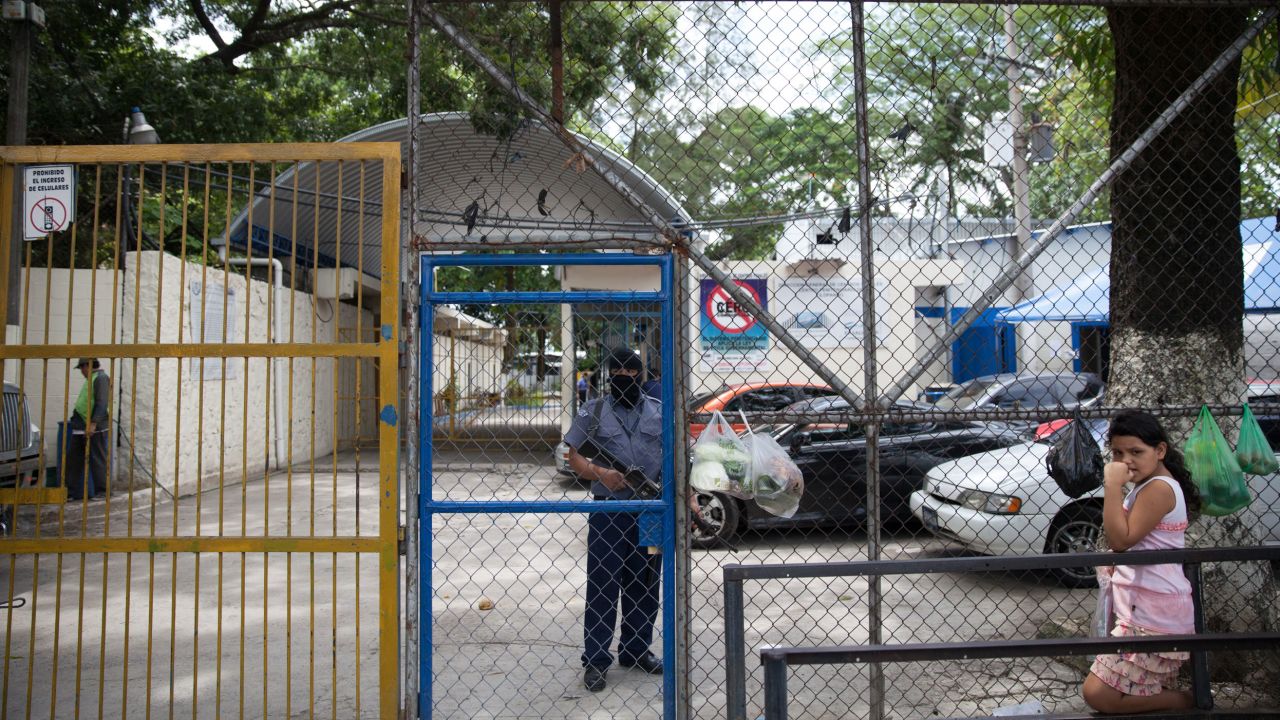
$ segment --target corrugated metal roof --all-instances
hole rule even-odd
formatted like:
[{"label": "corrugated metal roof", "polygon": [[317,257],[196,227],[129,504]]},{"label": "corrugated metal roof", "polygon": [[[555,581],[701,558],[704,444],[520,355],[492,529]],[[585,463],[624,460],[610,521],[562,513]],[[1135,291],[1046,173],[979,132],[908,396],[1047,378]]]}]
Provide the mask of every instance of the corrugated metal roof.
[{"label": "corrugated metal roof", "polygon": [[[419,236],[430,241],[482,242],[500,239],[563,239],[584,240],[654,235],[644,219],[592,170],[580,171],[570,152],[548,127],[527,122],[507,140],[475,132],[466,113],[423,114],[418,130],[419,215],[412,227]],[[253,237],[254,256],[263,256],[273,244],[276,257],[296,257],[299,268],[315,264],[314,249],[321,267],[332,266],[337,258],[344,267],[360,267],[369,276],[380,277],[382,197],[382,168],[379,162],[343,162],[301,163],[279,174],[270,188],[261,188],[253,205],[234,219],[229,235],[232,247],[244,249],[247,237]],[[578,136],[592,155],[625,181],[657,212],[668,218],[687,217],[671,194],[633,164],[602,145]],[[338,142],[399,142],[407,152],[407,119],[398,119],[367,128],[343,138]],[[473,202],[478,210],[476,224],[468,233],[463,214]],[[402,242],[408,237],[405,216],[408,198],[402,198]]]}]

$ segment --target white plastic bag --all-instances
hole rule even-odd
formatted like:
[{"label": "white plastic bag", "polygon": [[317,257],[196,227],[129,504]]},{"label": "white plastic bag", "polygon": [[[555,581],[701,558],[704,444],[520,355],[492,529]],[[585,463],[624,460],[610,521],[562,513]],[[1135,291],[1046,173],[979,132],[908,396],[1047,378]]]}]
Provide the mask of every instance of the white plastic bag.
[{"label": "white plastic bag", "polygon": [[720,492],[744,499],[750,499],[750,494],[744,489],[744,483],[751,460],[746,443],[739,437],[721,413],[717,411],[694,445],[690,484],[694,489],[706,492]]},{"label": "white plastic bag", "polygon": [[1114,626],[1114,613],[1113,596],[1111,590],[1111,579],[1112,567],[1100,566],[1096,568],[1099,591],[1098,589],[1097,601],[1090,630],[1090,636],[1106,638],[1111,636],[1111,632]]},{"label": "white plastic bag", "polygon": [[796,513],[803,491],[803,474],[787,453],[772,437],[766,434],[750,434],[746,439],[751,459],[748,475],[744,489],[753,494],[756,502],[761,508],[777,516],[789,518]]}]

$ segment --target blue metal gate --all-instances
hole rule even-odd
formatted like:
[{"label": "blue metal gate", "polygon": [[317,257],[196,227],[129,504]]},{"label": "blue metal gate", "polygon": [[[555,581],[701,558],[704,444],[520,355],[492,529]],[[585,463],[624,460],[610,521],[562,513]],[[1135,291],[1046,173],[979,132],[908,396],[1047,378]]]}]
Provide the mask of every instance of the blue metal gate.
[{"label": "blue metal gate", "polygon": [[[459,255],[422,257],[419,436],[421,451],[419,494],[420,539],[419,708],[423,718],[488,714],[453,697],[440,703],[441,685],[457,683],[461,672],[480,676],[470,692],[482,686],[512,706],[511,715],[519,715],[516,704],[547,713],[550,700],[533,696],[565,690],[560,700],[573,699],[573,691],[562,679],[568,675],[553,659],[548,671],[545,650],[528,650],[527,657],[498,652],[483,656],[457,651],[455,660],[471,664],[441,677],[451,657],[438,649],[448,644],[438,634],[437,621],[446,617],[451,628],[479,623],[492,616],[476,614],[495,610],[495,601],[486,598],[473,607],[437,587],[446,581],[456,587],[436,555],[447,552],[446,542],[470,542],[467,567],[451,568],[458,576],[499,576],[491,567],[499,563],[508,578],[524,558],[497,550],[522,518],[585,518],[588,513],[639,513],[642,544],[661,548],[661,632],[664,667],[661,688],[661,718],[675,718],[676,628],[674,458],[675,436],[673,383],[675,342],[672,257],[668,255],[646,256],[613,253],[558,255]],[[660,397],[663,408],[662,440],[664,451],[661,499],[602,502],[572,497],[541,499],[456,498],[437,485],[438,448],[432,433],[436,422],[436,343],[433,333],[440,306],[534,304],[573,306],[604,303],[656,306],[659,310]],[[656,266],[660,279],[658,290],[637,290],[441,292],[435,289],[436,270],[448,267],[510,267],[515,266]],[[471,541],[438,537],[457,517],[470,524],[483,517],[491,518],[481,534],[469,529]],[[645,712],[625,700],[590,713],[594,717],[614,714],[630,717],[659,712],[655,706]],[[536,611],[523,619],[501,623],[509,636],[540,622]],[[486,634],[482,644],[499,645],[503,632]],[[539,563],[554,565],[563,558],[539,553]],[[556,643],[561,654],[568,654],[567,641]],[[472,486],[483,483],[482,477],[465,478]],[[564,608],[557,608],[562,626],[567,616]],[[581,667],[573,672],[581,691]],[[538,582],[536,568],[527,583]],[[547,682],[548,673],[562,684]],[[581,638],[581,617],[575,630]],[[572,627],[564,635],[572,638]]]}]

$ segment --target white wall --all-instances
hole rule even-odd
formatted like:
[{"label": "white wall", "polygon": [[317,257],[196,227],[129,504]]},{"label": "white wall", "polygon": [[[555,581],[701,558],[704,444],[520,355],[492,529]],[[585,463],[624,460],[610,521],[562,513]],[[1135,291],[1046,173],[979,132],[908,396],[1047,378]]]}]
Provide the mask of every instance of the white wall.
[{"label": "white wall", "polygon": [[[22,273],[22,300],[25,310],[22,326],[9,328],[8,342],[16,344],[58,344],[111,343],[113,326],[118,337],[120,294],[119,275],[111,270],[81,270],[33,268]],[[27,398],[31,420],[42,430],[48,466],[55,464],[58,423],[68,417],[84,382],[82,375],[66,360],[41,360],[6,362],[5,379],[21,386]],[[103,367],[111,372],[111,360],[103,358]]]},{"label": "white wall", "polygon": [[[878,319],[877,385],[880,393],[913,365],[923,349],[925,339],[918,334],[915,306],[919,288],[957,283],[963,278],[963,266],[953,261],[900,258],[882,260],[874,270],[880,287],[877,292],[885,302],[880,307],[884,314]],[[760,381],[821,382],[815,373],[775,337],[769,337],[768,368],[749,372],[712,372],[701,360],[701,345],[697,337],[701,315],[700,300],[696,292],[690,299],[687,311],[695,324],[691,329],[694,335],[691,357],[693,383],[690,394],[713,390],[721,385]],[[769,278],[769,306],[776,315],[783,302],[779,293],[787,279],[802,268],[781,261],[726,262],[725,269],[734,278]],[[864,356],[860,342],[832,347],[808,348],[855,391],[861,392],[864,385]],[[860,269],[854,264],[844,264],[832,272],[830,266],[822,269],[836,284],[860,279]],[[862,306],[833,309],[845,317],[862,316]],[[931,383],[927,375],[921,386]],[[906,396],[914,397],[914,389]]]},{"label": "white wall", "polygon": [[451,377],[456,380],[461,397],[473,397],[490,393],[501,393],[504,388],[504,380],[501,368],[503,346],[438,333],[432,335],[434,359],[432,392],[438,393],[449,384]]},{"label": "white wall", "polygon": [[[280,460],[286,460],[291,442],[294,463],[331,452],[341,436],[335,437],[335,423],[355,417],[355,362],[336,377],[337,359],[294,359],[290,386],[289,360],[276,360],[283,383],[282,412],[277,417],[268,388],[270,359],[227,359],[227,383],[220,382],[221,359],[203,364],[208,376],[200,380],[201,361],[189,359],[112,360],[104,358],[101,363],[113,379],[113,413],[125,435],[113,462],[117,477],[127,477],[131,462],[137,483],[155,477],[163,487],[185,493],[196,490],[196,478],[213,478],[222,466],[229,477],[259,473],[275,462],[274,429],[282,430]],[[268,283],[253,281],[248,287],[242,274],[229,274],[152,251],[127,256],[125,273],[103,270],[33,269],[24,279],[25,324],[10,334],[10,340],[35,345],[74,343],[193,342],[192,310],[201,311],[191,283],[226,285],[236,293],[236,311],[228,323],[231,342],[268,342]],[[59,421],[67,418],[84,380],[65,360],[31,360],[20,368],[20,381],[45,439],[46,455],[52,465]],[[310,296],[300,292],[293,296],[293,333],[298,342],[335,342],[339,327],[356,328],[356,306],[312,303]],[[369,429],[375,426],[376,378],[371,360],[360,364],[362,414]],[[284,293],[279,326],[288,333],[289,297]],[[292,434],[283,432],[288,416],[288,396],[293,398]],[[375,317],[366,310],[360,324],[372,332]],[[18,363],[4,369],[17,378]]]}]

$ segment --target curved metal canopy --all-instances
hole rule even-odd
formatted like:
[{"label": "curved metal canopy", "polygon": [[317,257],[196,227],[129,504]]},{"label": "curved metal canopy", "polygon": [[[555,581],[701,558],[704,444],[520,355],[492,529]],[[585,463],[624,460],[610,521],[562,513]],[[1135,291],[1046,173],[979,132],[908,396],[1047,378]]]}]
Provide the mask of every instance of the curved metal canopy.
[{"label": "curved metal canopy", "polygon": [[[409,226],[420,239],[430,242],[475,243],[478,247],[516,241],[571,244],[617,240],[653,240],[657,231],[601,178],[568,149],[549,127],[527,121],[507,140],[476,132],[467,113],[424,114],[418,126],[417,217],[407,223],[407,194],[402,200],[402,242],[407,240]],[[339,258],[343,267],[361,267],[366,275],[379,277],[382,200],[382,168],[378,162],[302,162],[275,176],[274,183],[258,188],[254,202],[233,221],[229,234],[231,248],[245,250],[251,236],[254,256],[264,256],[272,244],[276,258],[296,257],[299,266],[333,267]],[[602,144],[577,136],[590,155],[626,182],[653,210],[670,219],[687,218],[676,199],[642,170]],[[408,121],[403,118],[372,126],[342,138],[338,142],[398,142],[407,153]]]}]

